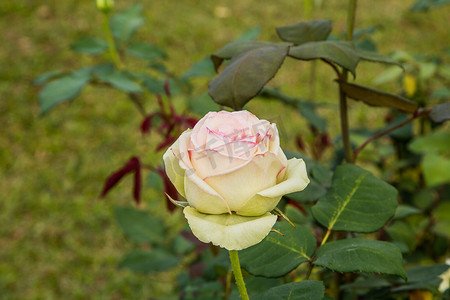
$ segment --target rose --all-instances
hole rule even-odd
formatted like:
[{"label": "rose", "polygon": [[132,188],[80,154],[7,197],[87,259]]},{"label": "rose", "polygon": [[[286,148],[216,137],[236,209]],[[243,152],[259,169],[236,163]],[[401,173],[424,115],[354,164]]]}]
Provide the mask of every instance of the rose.
[{"label": "rose", "polygon": [[240,250],[260,242],[270,231],[278,217],[270,213],[276,206],[283,195],[304,189],[309,182],[304,161],[295,158],[288,160],[280,147],[277,126],[259,118],[246,111],[231,112],[221,111],[208,113],[190,130],[185,131],[163,156],[167,175],[178,191],[187,201],[183,212],[194,234],[203,242],[211,242],[229,250]]}]

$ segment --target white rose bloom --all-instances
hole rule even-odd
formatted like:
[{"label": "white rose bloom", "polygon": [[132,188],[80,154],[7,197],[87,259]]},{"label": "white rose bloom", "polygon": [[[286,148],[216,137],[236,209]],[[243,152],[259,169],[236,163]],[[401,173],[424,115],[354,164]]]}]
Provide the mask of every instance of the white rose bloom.
[{"label": "white rose bloom", "polygon": [[163,156],[167,175],[181,195],[186,198],[189,205],[184,208],[184,214],[194,234],[203,242],[209,242],[230,250],[240,250],[258,243],[268,234],[277,220],[277,216],[270,213],[276,206],[283,195],[302,190],[309,184],[304,160],[292,158],[288,161],[280,147],[278,131],[276,125],[259,119],[247,111],[230,112],[209,112],[190,130],[183,132],[179,138],[166,152]]}]

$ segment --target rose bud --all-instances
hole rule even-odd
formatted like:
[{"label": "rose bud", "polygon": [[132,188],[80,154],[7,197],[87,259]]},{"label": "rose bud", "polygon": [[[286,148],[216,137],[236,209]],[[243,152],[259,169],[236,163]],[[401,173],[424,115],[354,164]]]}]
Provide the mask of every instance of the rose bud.
[{"label": "rose bud", "polygon": [[231,112],[208,112],[191,130],[184,131],[178,139],[163,155],[167,175],[178,191],[188,202],[183,212],[194,235],[200,240],[206,243],[211,242],[228,250],[240,250],[258,243],[268,234],[277,220],[277,216],[270,213],[276,206],[283,195],[303,190],[309,182],[304,161],[296,158],[288,160],[280,147],[279,136],[276,125],[261,119],[246,111]]}]

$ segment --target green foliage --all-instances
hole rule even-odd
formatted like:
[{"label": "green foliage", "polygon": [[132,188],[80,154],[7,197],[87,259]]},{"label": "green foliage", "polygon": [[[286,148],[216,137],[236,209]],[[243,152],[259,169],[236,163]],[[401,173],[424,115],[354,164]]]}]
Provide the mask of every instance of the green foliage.
[{"label": "green foliage", "polygon": [[135,272],[142,273],[158,272],[165,271],[175,266],[179,263],[179,259],[164,250],[154,249],[150,251],[140,250],[135,250],[125,255],[118,264],[119,268],[124,268],[129,269]]},{"label": "green foliage", "polygon": [[411,101],[403,97],[384,92],[371,88],[361,86],[354,84],[349,83],[342,81],[338,81],[340,87],[348,97],[357,100],[361,101],[371,106],[377,106],[394,108],[403,111],[410,113],[414,113],[418,108],[418,104]]},{"label": "green foliage", "polygon": [[[303,141],[314,159],[304,156],[311,182],[304,191],[287,195],[279,206],[291,220],[302,225],[294,228],[286,222],[279,222],[274,228],[285,236],[272,232],[259,244],[240,252],[247,287],[252,299],[333,299],[324,290],[336,299],[363,298],[389,299],[407,297],[406,292],[426,289],[438,296],[439,276],[448,269],[447,265],[438,264],[403,270],[402,254],[406,266],[426,263],[440,263],[448,253],[450,225],[448,192],[448,159],[449,139],[444,122],[449,119],[448,103],[434,104],[448,100],[449,90],[445,85],[450,73],[445,59],[433,57],[420,57],[398,52],[388,58],[373,51],[377,48],[374,40],[367,38],[381,26],[363,28],[353,33],[354,41],[343,41],[331,35],[331,21],[323,20],[299,23],[275,28],[279,38],[287,43],[249,41],[259,36],[260,28],[252,28],[237,39],[183,71],[166,60],[172,52],[152,43],[137,41],[135,33],[144,22],[142,5],[135,5],[108,18],[114,40],[112,44],[94,37],[83,38],[70,45],[73,51],[96,56],[87,59],[104,60],[108,50],[117,52],[120,61],[97,64],[74,71],[49,71],[35,79],[34,84],[43,85],[38,98],[42,115],[58,104],[76,98],[87,84],[112,88],[124,92],[148,122],[161,135],[163,129],[186,121],[176,111],[180,109],[199,115],[222,108],[217,104],[240,109],[256,96],[272,99],[273,103],[251,102],[247,108],[274,113],[289,111],[281,109],[284,104],[293,109],[282,118],[289,138],[283,140],[292,147],[293,135],[310,130],[312,137]],[[167,280],[170,286],[165,293],[170,297],[176,293],[183,299],[238,299],[237,290],[232,288],[228,261],[224,251],[214,247],[208,249],[181,234],[180,226],[184,221],[179,213],[170,214],[164,210],[163,193],[167,191],[166,181],[156,173],[161,156],[148,150],[148,144],[154,145],[153,138],[139,146],[149,164],[143,164],[143,169],[151,171],[147,177],[148,193],[144,207],[150,206],[152,212],[123,206],[115,209],[115,218],[135,249],[122,256],[119,267],[160,279]],[[379,143],[369,139],[382,133],[387,136],[391,123],[380,131],[374,131],[373,127],[381,122],[383,111],[366,118],[367,127],[352,128],[352,142],[359,142],[358,135],[366,137],[376,146],[357,162],[366,169],[350,164],[342,164],[339,148],[342,138],[336,134],[337,115],[334,105],[323,105],[319,98],[327,94],[322,90],[319,97],[298,98],[285,94],[286,89],[265,87],[276,74],[287,56],[303,61],[320,60],[333,68],[343,95],[373,105],[411,113],[411,123],[415,118],[424,117],[419,129],[411,127],[402,134],[396,131]],[[361,61],[395,64],[376,80],[376,84],[401,83],[399,95],[347,82],[346,71],[356,75]],[[205,80],[213,76],[225,60],[230,60],[209,86],[210,97],[205,90]],[[282,75],[275,82],[289,83],[297,76]],[[115,130],[124,125],[122,112],[127,110],[120,106],[119,126]],[[12,282],[0,277],[0,290]],[[149,113],[146,109],[160,104],[160,110]],[[122,142],[124,135],[114,134],[113,139]],[[357,233],[375,232],[365,239]],[[159,297],[151,292],[141,298]],[[103,138],[97,131],[93,132],[96,140]],[[323,154],[328,146],[336,152]],[[398,60],[405,64],[404,70],[398,67]],[[108,100],[108,120],[112,102]],[[302,90],[307,81],[301,76]],[[177,287],[173,278],[180,274]],[[182,61],[186,60],[187,51],[183,51]],[[33,157],[49,155],[36,152]],[[409,279],[407,284],[396,276]],[[156,99],[148,97],[148,93],[157,95]],[[178,134],[185,128],[173,130]],[[323,244],[316,250],[317,241]],[[140,298],[134,293],[129,298]],[[332,135],[334,142],[326,141]],[[338,274],[347,271],[356,274]],[[278,277],[269,279],[257,276]],[[95,120],[95,130],[100,128]]]},{"label": "green foliage", "polygon": [[316,281],[303,281],[301,282],[297,282],[285,284],[277,287],[272,288],[263,295],[262,299],[267,300],[271,299],[278,300],[286,299],[293,300],[321,300],[324,295],[324,287],[322,282]]},{"label": "green foliage", "polygon": [[164,239],[164,235],[165,231],[163,225],[163,224],[159,218],[151,215],[144,211],[138,210],[132,207],[123,206],[125,207],[116,207],[115,212],[116,219],[124,232],[131,239],[139,243],[161,243]]},{"label": "green foliage", "polygon": [[283,236],[275,232],[270,233],[262,242],[249,248],[243,250],[239,253],[242,266],[253,275],[269,277],[279,277],[286,274],[305,262],[310,261],[315,249],[316,243],[315,238],[308,228],[297,225],[295,228],[286,222],[276,224],[274,228],[283,234]]},{"label": "green foliage", "polygon": [[41,108],[41,115],[46,113],[56,105],[62,102],[68,101],[73,99],[80,93],[84,86],[88,83],[91,75],[87,74],[83,76],[69,75],[65,76],[53,81],[44,87],[41,91],[38,98],[39,104]]},{"label": "green foliage", "polygon": [[142,15],[142,4],[136,4],[119,13],[115,14],[111,19],[111,30],[113,35],[119,43],[124,44],[128,42],[131,38],[137,29],[144,23],[144,19]]},{"label": "green foliage", "polygon": [[285,59],[288,47],[274,46],[267,47],[261,47],[247,51],[237,56],[233,57],[225,70],[214,80],[209,85],[209,94],[218,104],[229,106],[236,110],[240,110],[250,99],[257,95],[268,81],[273,78]]},{"label": "green foliage", "polygon": [[332,30],[331,21],[327,20],[317,20],[309,22],[302,22],[295,24],[285,26],[277,27],[276,31],[281,40],[292,43],[295,45],[300,45],[308,42],[321,41],[326,40]]},{"label": "green foliage", "polygon": [[380,273],[393,275],[397,275],[406,280],[407,276],[403,268],[402,256],[399,248],[392,244],[387,242],[370,240],[357,238],[348,239],[330,242],[320,247],[317,253],[317,258],[314,262],[315,265],[322,266],[338,272],[359,272]]},{"label": "green foliage", "polygon": [[331,188],[325,196],[319,200],[312,210],[314,217],[324,226],[329,229],[346,231],[361,232],[373,232],[378,230],[385,225],[388,220],[393,217],[397,206],[397,193],[396,189],[382,180],[377,178],[369,172],[354,165],[348,164],[337,167],[334,173]]},{"label": "green foliage", "polygon": [[93,37],[83,37],[71,45],[72,50],[77,52],[84,53],[92,55],[96,55],[104,53],[108,48],[108,46],[106,42],[97,38]]}]

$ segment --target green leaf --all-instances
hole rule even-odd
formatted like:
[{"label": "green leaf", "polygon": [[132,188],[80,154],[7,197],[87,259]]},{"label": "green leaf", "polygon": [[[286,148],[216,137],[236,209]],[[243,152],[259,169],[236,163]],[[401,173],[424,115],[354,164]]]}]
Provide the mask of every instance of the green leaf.
[{"label": "green leaf", "polygon": [[150,60],[162,58],[166,58],[166,53],[162,49],[157,46],[153,44],[142,42],[134,42],[129,45],[126,49],[126,54],[127,54],[139,59]]},{"label": "green leaf", "polygon": [[216,72],[220,66],[225,59],[230,59],[235,56],[242,53],[259,48],[266,47],[279,47],[283,46],[287,47],[288,45],[286,44],[270,42],[260,41],[235,41],[226,45],[222,48],[211,55],[211,59],[213,62]]},{"label": "green leaf", "polygon": [[379,273],[399,276],[406,280],[407,276],[402,264],[403,261],[401,253],[397,246],[391,243],[380,241],[370,240],[359,238],[354,238],[350,239],[340,240],[327,243],[320,247],[316,254],[317,260],[313,262],[315,265],[325,267],[334,271],[341,272],[358,272]]},{"label": "green leaf", "polygon": [[389,236],[392,240],[400,249],[404,253],[414,250],[415,246],[415,233],[409,224],[405,222],[400,221],[396,221],[387,228],[386,231]]},{"label": "green leaf", "polygon": [[235,41],[250,41],[254,40],[260,35],[261,31],[261,27],[253,27],[243,33],[242,35],[235,39]]},{"label": "green leaf", "polygon": [[433,229],[437,233],[450,239],[450,202],[442,202],[438,207],[433,213],[433,216],[435,220],[435,225]]},{"label": "green leaf", "polygon": [[379,90],[350,83],[339,80],[337,80],[341,88],[348,97],[356,100],[361,101],[371,106],[375,106],[388,107],[395,108],[409,113],[413,113],[418,109],[418,104],[400,96],[384,92]]},{"label": "green leaf", "polygon": [[142,84],[147,90],[153,94],[162,94],[165,92],[164,89],[164,83],[163,81],[156,78],[150,76],[146,74],[145,74],[141,77],[142,83]]},{"label": "green leaf", "polygon": [[408,147],[412,152],[419,153],[445,153],[450,154],[450,132],[442,131],[436,131],[428,135],[417,137],[410,143]]},{"label": "green leaf", "polygon": [[107,63],[105,64],[99,64],[92,67],[92,74],[100,78],[100,77],[105,76],[114,72],[115,68],[113,64],[111,63]]},{"label": "green leaf", "polygon": [[108,49],[108,44],[103,40],[93,37],[83,37],[71,45],[71,49],[74,51],[87,54],[96,55],[100,54],[104,52]]},{"label": "green leaf", "polygon": [[429,116],[433,122],[440,123],[445,121],[450,120],[450,102],[446,102],[435,106],[431,111]]},{"label": "green leaf", "polygon": [[443,279],[438,276],[445,272],[449,267],[449,265],[443,264],[437,264],[435,265],[421,266],[412,268],[407,270],[407,274],[408,280],[407,284],[404,284],[392,289],[392,292],[397,292],[413,290],[428,290],[433,292],[437,294],[439,292],[438,288]]},{"label": "green leaf", "polygon": [[352,42],[340,41],[321,41],[317,42],[311,42],[298,46],[290,47],[288,55],[291,57],[302,60],[325,59],[337,64],[351,72],[355,77],[355,70],[360,58],[356,51]]},{"label": "green leaf", "polygon": [[400,204],[397,208],[395,214],[394,218],[397,219],[401,219],[413,214],[417,214],[421,213],[421,210],[415,207],[407,205]]},{"label": "green leaf", "polygon": [[132,79],[130,77],[126,72],[121,71],[117,71],[100,77],[100,81],[101,80],[110,84],[114,87],[118,89],[127,93],[137,93],[141,92],[141,88],[139,84],[138,84]]},{"label": "green leaf", "polygon": [[279,277],[284,275],[291,271],[303,263],[311,259],[315,249],[316,244],[316,240],[314,236],[308,228],[301,226],[294,228],[287,222],[279,222],[273,227],[285,235],[283,236],[272,231],[262,242],[239,252],[241,264],[247,271],[254,275],[269,277]]},{"label": "green leaf", "polygon": [[156,244],[160,243],[165,239],[163,223],[159,218],[151,215],[147,212],[127,206],[119,206],[115,208],[115,217],[122,229],[129,238],[139,243],[152,243]]},{"label": "green leaf", "polygon": [[66,101],[71,100],[77,96],[81,91],[84,86],[88,83],[90,79],[90,75],[77,77],[76,76],[68,75],[55,80],[45,85],[38,95],[38,100],[40,108],[40,114],[43,115],[45,114],[56,105],[62,102]]},{"label": "green leaf", "polygon": [[429,187],[433,186],[437,186],[441,184],[448,183],[450,182],[450,159],[444,156],[438,154],[432,153],[428,153],[424,155],[422,163],[422,168],[424,173],[426,185]]},{"label": "green leaf", "polygon": [[190,241],[187,240],[187,239],[180,235],[178,235],[174,238],[173,243],[173,252],[180,255],[187,254],[193,250],[195,249],[195,244],[194,244]]},{"label": "green leaf", "polygon": [[142,16],[142,4],[136,4],[123,11],[112,16],[110,21],[110,25],[112,33],[118,42],[123,43],[127,43],[139,26],[140,27],[144,22],[144,18]]},{"label": "green leaf", "polygon": [[373,83],[376,85],[380,85],[386,83],[391,82],[400,78],[400,77],[403,73],[403,71],[401,68],[395,67],[389,67],[374,79]]},{"label": "green leaf", "polygon": [[42,74],[36,78],[33,82],[34,85],[40,85],[51,79],[55,79],[53,78],[58,77],[63,74],[65,72],[57,70],[59,71],[50,71]]},{"label": "green leaf", "polygon": [[213,63],[209,57],[204,58],[204,59],[197,62],[187,71],[181,76],[182,78],[203,77],[209,77],[215,75],[215,71]]},{"label": "green leaf", "polygon": [[327,20],[313,20],[315,21],[302,22],[285,26],[277,27],[276,31],[278,35],[282,40],[287,42],[291,42],[296,45],[303,44],[309,42],[321,41],[326,40],[330,33],[332,28],[331,21]]},{"label": "green leaf", "polygon": [[316,201],[327,193],[327,190],[320,184],[314,179],[310,179],[310,182],[306,188],[302,191],[296,192],[289,194],[285,196],[299,203],[311,203]]},{"label": "green leaf", "polygon": [[161,249],[152,249],[151,251],[135,250],[127,254],[123,257],[119,263],[118,268],[124,268],[129,269],[135,272],[142,273],[146,274],[152,272],[158,272],[165,271],[176,266],[179,262],[179,259],[166,251]]},{"label": "green leaf", "polygon": [[448,270],[450,266],[446,264],[435,264],[437,265],[420,266],[408,269],[406,272],[408,277],[408,283],[412,283],[428,281],[432,279],[436,278],[443,273]]},{"label": "green leaf", "polygon": [[272,79],[282,64],[286,56],[287,51],[287,47],[278,47],[268,46],[247,51],[233,58],[227,66],[218,77],[213,80],[209,85],[209,95],[213,98],[216,103],[230,107],[236,110],[240,110],[248,101],[258,94],[267,82]]},{"label": "green leaf", "polygon": [[324,296],[324,291],[325,289],[322,281],[318,281],[306,280],[307,281],[294,282],[271,288],[263,294],[262,300],[322,300]]},{"label": "green leaf", "polygon": [[333,176],[331,188],[324,197],[320,199],[312,209],[313,215],[317,221],[328,229],[368,233],[376,231],[383,227],[389,219],[393,217],[397,206],[397,191],[394,187],[379,179],[369,172],[355,165],[349,164],[337,166]]},{"label": "green leaf", "polygon": [[382,55],[378,53],[371,51],[367,51],[359,49],[355,49],[356,54],[359,56],[360,60],[361,60],[380,63],[387,64],[391,64],[396,65],[401,68],[395,68],[403,72],[403,68],[401,64],[396,60],[390,57]]},{"label": "green leaf", "polygon": [[196,280],[194,283],[190,284],[184,289],[183,294],[183,300],[203,300],[220,299],[223,292],[223,287],[221,283],[217,281],[213,282],[206,282],[202,280]]}]

